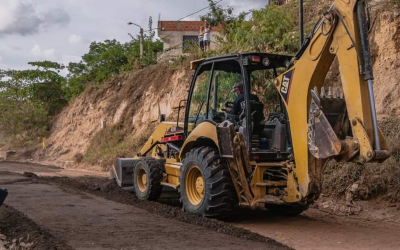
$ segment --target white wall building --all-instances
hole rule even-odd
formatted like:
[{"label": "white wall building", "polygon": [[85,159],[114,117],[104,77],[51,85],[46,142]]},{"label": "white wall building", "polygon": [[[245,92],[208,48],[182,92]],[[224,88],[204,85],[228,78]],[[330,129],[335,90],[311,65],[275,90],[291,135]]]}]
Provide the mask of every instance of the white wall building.
[{"label": "white wall building", "polygon": [[[199,21],[158,21],[158,35],[164,44],[164,50],[170,50],[164,54],[166,54],[169,56],[176,56],[185,52],[185,48],[191,44],[198,44],[198,36],[200,32],[200,27],[205,27],[205,22]],[[221,27],[211,27],[211,49],[215,49],[216,44],[214,42],[214,35],[221,31]]]}]

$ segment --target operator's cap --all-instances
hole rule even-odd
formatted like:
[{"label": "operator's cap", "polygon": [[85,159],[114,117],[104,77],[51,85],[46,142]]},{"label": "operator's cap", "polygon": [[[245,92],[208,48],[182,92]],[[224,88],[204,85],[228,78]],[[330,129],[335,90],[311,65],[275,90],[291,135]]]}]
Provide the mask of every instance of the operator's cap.
[{"label": "operator's cap", "polygon": [[232,92],[234,92],[239,89],[239,90],[243,90],[244,87],[243,84],[244,83],[238,82],[236,83],[235,83],[231,91]]}]

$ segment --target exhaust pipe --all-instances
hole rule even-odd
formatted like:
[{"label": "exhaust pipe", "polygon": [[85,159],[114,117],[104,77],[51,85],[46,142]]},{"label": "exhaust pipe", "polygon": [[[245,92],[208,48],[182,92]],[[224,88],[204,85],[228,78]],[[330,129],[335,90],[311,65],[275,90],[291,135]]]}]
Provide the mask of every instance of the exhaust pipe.
[{"label": "exhaust pipe", "polygon": [[303,10],[303,0],[299,0],[299,29],[300,35],[299,33],[300,41],[300,48],[302,47],[304,40],[304,22],[303,17],[304,19]]}]

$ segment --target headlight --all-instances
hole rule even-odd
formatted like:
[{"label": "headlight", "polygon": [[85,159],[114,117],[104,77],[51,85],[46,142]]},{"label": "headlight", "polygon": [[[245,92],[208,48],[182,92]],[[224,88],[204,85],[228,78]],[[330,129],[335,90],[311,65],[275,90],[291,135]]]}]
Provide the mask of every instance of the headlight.
[{"label": "headlight", "polygon": [[290,62],[291,61],[287,60],[284,62],[285,67],[288,68],[289,68],[290,64]]},{"label": "headlight", "polygon": [[264,58],[262,62],[265,67],[266,65],[266,67],[270,65],[270,61],[269,58],[265,57],[267,58]]}]

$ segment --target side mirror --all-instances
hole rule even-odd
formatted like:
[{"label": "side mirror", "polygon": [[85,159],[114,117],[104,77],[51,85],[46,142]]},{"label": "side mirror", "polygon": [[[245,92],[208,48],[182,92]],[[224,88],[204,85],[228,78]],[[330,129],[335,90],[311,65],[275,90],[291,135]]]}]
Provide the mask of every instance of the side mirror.
[{"label": "side mirror", "polygon": [[166,115],[165,114],[161,114],[160,117],[160,123],[164,122],[166,119]]}]

